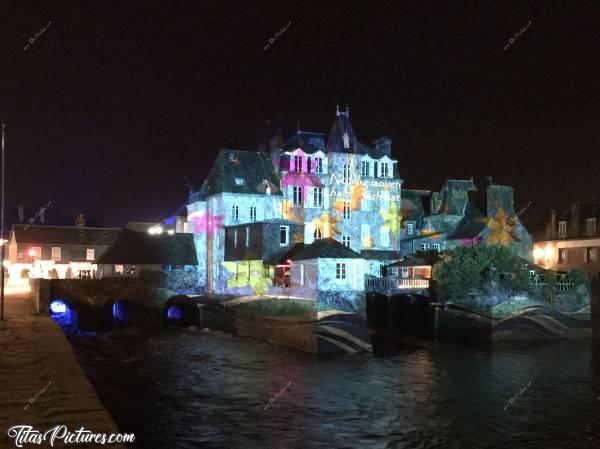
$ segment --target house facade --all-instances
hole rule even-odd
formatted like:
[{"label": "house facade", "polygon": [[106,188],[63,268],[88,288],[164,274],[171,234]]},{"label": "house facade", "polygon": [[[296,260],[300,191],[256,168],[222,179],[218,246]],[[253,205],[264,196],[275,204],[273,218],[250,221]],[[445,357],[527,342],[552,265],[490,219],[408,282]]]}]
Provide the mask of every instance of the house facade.
[{"label": "house facade", "polygon": [[525,259],[532,260],[532,237],[522,223],[514,206],[514,195],[512,187],[490,183],[483,193],[478,189],[472,178],[467,180],[448,179],[439,193],[422,190],[405,190],[402,200],[402,212],[404,225],[401,234],[401,246],[403,254],[412,255],[418,252],[434,251],[439,253],[461,246],[471,246],[479,244],[496,244],[508,247]]},{"label": "house facade", "polygon": [[[296,243],[308,246],[319,240],[331,238],[359,255],[360,270],[378,274],[382,265],[399,260],[401,218],[400,207],[402,180],[399,175],[398,161],[391,157],[391,140],[381,137],[370,146],[359,142],[351,123],[349,111],[341,112],[337,109],[327,141],[324,134],[299,130],[287,141],[273,145],[269,152],[221,150],[200,190],[191,195],[188,207],[188,229],[194,233],[200,270],[200,283],[206,293],[217,295],[240,294],[240,289],[257,294],[278,294],[280,288],[294,288],[298,278],[294,276],[294,257],[285,258],[281,261],[256,257],[246,252],[235,251],[235,241],[262,255],[271,255],[282,249],[291,250]],[[244,271],[247,283],[240,279],[240,269]],[[269,241],[263,240],[267,233],[275,237]],[[280,275],[287,262],[287,275]],[[368,251],[368,259],[360,256],[363,251]],[[333,268],[330,275],[333,279],[336,274]],[[263,277],[265,282],[252,279]]]},{"label": "house facade", "polygon": [[97,266],[95,261],[114,241],[123,230],[118,228],[97,228],[85,227],[85,222],[79,220],[79,226],[46,226],[22,224],[14,225],[11,231],[8,246],[8,285],[28,285],[30,278],[56,278],[67,279],[96,277]]},{"label": "house facade", "polygon": [[[273,295],[296,295],[313,300],[333,285],[340,296],[344,291],[365,293],[365,278],[384,277],[385,267],[422,251],[443,252],[458,246],[485,243],[509,246],[524,257],[531,258],[531,237],[515,212],[512,187],[491,184],[481,193],[472,180],[448,180],[439,192],[403,189],[399,160],[392,158],[391,140],[384,136],[367,145],[359,141],[352,125],[349,110],[343,112],[337,109],[328,135],[300,130],[286,141],[280,136],[271,140],[270,151],[221,150],[200,190],[190,195],[187,211],[187,229],[194,234],[199,267],[199,285],[203,293],[216,296]],[[353,288],[341,288],[336,267],[339,262],[324,261],[331,258],[297,259],[304,249],[317,247],[330,238],[352,252],[353,256],[346,275]],[[302,273],[296,266],[301,259]]]},{"label": "house facade", "polygon": [[535,263],[549,269],[564,271],[579,269],[591,274],[597,274],[600,270],[600,261],[599,257],[600,245],[600,204],[593,202],[582,206],[579,202],[574,202],[566,209],[559,211],[552,209],[544,229],[536,236],[533,253]]}]

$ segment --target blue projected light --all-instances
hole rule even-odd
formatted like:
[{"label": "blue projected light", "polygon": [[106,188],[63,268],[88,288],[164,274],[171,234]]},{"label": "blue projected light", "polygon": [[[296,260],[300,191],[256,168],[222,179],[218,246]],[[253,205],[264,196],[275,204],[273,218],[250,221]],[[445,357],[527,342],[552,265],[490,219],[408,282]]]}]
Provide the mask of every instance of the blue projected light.
[{"label": "blue projected light", "polygon": [[129,319],[127,305],[122,301],[118,301],[112,305],[112,315],[115,322],[119,325],[125,325],[128,323]]},{"label": "blue projected light", "polygon": [[183,315],[182,311],[180,307],[176,305],[172,305],[168,308],[167,313],[167,318],[172,320],[176,320],[179,321],[183,319]]},{"label": "blue projected light", "polygon": [[50,309],[53,314],[62,314],[67,312],[67,305],[61,300],[55,300],[50,303]]},{"label": "blue projected light", "polygon": [[76,311],[71,308],[69,304],[62,300],[57,299],[51,301],[49,304],[50,316],[54,321],[62,327],[64,331],[73,332],[78,332],[78,315]]}]

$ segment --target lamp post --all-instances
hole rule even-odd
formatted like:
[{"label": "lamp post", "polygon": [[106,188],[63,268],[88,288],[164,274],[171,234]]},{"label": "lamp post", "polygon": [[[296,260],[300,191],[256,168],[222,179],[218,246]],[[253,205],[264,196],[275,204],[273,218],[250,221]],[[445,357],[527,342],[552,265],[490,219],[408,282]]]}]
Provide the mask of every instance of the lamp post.
[{"label": "lamp post", "polygon": [[1,208],[0,217],[0,240],[2,245],[1,247],[0,256],[2,265],[2,269],[0,275],[0,320],[4,320],[4,299],[5,266],[4,262],[5,258],[4,224],[4,212],[5,206],[4,202],[5,172],[5,131],[6,125],[2,122],[2,136],[1,159],[1,200],[0,210]]}]

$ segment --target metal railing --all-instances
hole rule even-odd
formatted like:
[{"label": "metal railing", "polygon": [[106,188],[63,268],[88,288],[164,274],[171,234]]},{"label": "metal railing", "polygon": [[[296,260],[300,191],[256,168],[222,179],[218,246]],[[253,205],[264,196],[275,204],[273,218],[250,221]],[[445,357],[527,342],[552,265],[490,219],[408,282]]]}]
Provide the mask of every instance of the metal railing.
[{"label": "metal railing", "polygon": [[394,290],[425,289],[429,288],[429,279],[401,278],[391,276],[385,277],[368,276],[365,279],[367,291],[378,290]]},{"label": "metal railing", "polygon": [[[574,283],[569,275],[564,273],[562,274],[556,274],[556,280],[554,286],[557,291],[569,291],[573,290],[575,286]],[[548,283],[547,275],[544,273],[536,273],[531,275],[529,284],[531,289],[541,289],[547,287]]]}]

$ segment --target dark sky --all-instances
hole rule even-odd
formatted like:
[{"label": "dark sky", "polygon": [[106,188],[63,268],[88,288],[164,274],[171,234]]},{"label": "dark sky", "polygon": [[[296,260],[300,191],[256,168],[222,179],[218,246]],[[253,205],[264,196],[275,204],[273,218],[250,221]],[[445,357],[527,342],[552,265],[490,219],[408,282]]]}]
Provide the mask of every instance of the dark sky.
[{"label": "dark sky", "polygon": [[[220,147],[255,149],[261,119],[269,119],[289,136],[300,119],[302,129],[328,133],[337,103],[350,105],[353,124],[359,139],[367,143],[380,136],[389,136],[407,188],[440,189],[446,178],[493,176],[495,182],[515,186],[517,208],[534,201],[524,217],[527,223],[537,223],[553,205],[561,207],[576,199],[587,200],[600,191],[599,168],[600,158],[600,7],[597,2],[534,2],[320,1],[316,2],[128,1],[115,2],[1,2],[0,10],[0,118],[7,123],[7,202],[11,205],[24,204],[34,207],[53,199],[56,209],[72,214],[84,210],[107,225],[120,225],[129,220],[160,220],[179,207],[188,193],[182,179],[186,175],[198,186]],[[289,27],[264,51],[266,44],[291,21]],[[505,50],[508,41],[526,27],[525,31]]]}]

